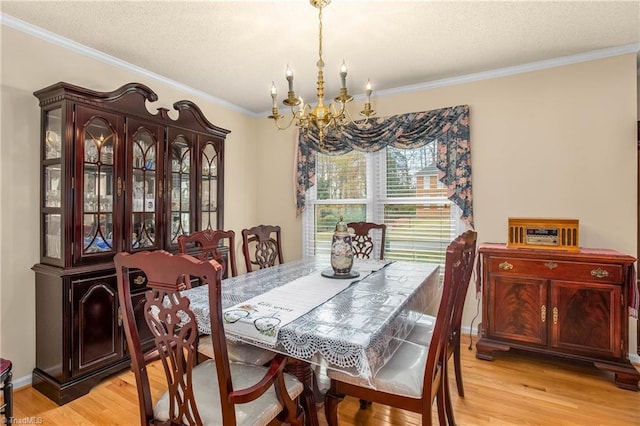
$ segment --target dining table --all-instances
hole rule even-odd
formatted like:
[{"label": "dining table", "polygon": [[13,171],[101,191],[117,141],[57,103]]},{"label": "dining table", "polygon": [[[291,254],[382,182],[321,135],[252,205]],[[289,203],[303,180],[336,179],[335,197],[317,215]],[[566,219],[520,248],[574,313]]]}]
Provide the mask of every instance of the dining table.
[{"label": "dining table", "polygon": [[[222,280],[221,299],[225,332],[228,341],[249,344],[289,356],[288,369],[305,384],[305,397],[314,404],[319,391],[316,373],[332,369],[363,379],[369,382],[391,357],[423,315],[436,315],[442,288],[439,264],[403,261],[356,259],[349,277],[333,275],[329,257],[312,256]],[[195,286],[181,292],[188,297],[201,334],[211,334],[208,286]],[[317,419],[307,419],[309,424],[317,425]]]}]

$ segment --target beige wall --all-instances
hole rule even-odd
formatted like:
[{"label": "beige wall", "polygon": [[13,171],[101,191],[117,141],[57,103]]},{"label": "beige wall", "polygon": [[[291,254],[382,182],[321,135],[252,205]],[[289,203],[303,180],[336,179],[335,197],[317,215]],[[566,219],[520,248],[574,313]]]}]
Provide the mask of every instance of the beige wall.
[{"label": "beige wall", "polygon": [[[586,247],[611,248],[636,256],[637,204],[636,122],[638,107],[636,54],[615,57],[510,76],[435,89],[376,98],[374,106],[380,116],[466,104],[470,105],[470,122],[475,224],[480,242],[506,242],[507,217],[564,217],[580,219],[580,245]],[[271,173],[263,172],[260,182],[264,189],[260,210],[260,220],[280,223],[284,228],[287,259],[301,257],[301,222],[288,208],[293,199],[293,184],[285,167],[272,167]],[[258,124],[263,157],[272,160],[264,164],[286,164],[293,161],[292,131],[277,132],[270,123],[262,122]],[[471,285],[464,312],[463,327],[468,327],[477,311],[477,302]],[[630,320],[630,347],[634,349],[636,340],[636,320]]]},{"label": "beige wall", "polygon": [[[581,219],[581,245],[612,248],[636,254],[636,161],[637,79],[635,54],[628,55],[478,82],[376,98],[374,106],[381,116],[465,104],[470,106],[475,218],[480,241],[504,242],[507,216],[575,217]],[[225,205],[225,228],[237,230],[262,222],[283,225],[285,259],[293,260],[301,257],[301,219],[295,216],[292,168],[294,157],[293,130],[278,132],[267,119],[250,117],[149,78],[61,48],[2,25],[1,41],[0,204],[0,353],[14,362],[14,377],[20,384],[29,379],[35,363],[35,281],[31,266],[38,262],[39,110],[34,91],[61,80],[97,90],[112,90],[131,80],[146,84],[159,94],[159,101],[150,108],[170,107],[175,100],[188,99],[197,103],[212,123],[232,131],[226,142]],[[465,312],[465,327],[476,313],[476,302],[471,289]],[[635,320],[631,332],[635,337]]]}]

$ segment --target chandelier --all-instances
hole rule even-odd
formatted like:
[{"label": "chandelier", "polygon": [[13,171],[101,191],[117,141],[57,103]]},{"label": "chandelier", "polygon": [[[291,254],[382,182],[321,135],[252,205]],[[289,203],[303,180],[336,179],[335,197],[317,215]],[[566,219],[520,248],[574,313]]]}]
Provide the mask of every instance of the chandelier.
[{"label": "chandelier", "polygon": [[[286,79],[288,83],[288,92],[287,97],[282,103],[290,109],[290,117],[287,123],[284,115],[280,114],[277,105],[277,89],[273,81],[271,86],[272,114],[268,118],[273,119],[276,126],[279,130],[284,130],[293,124],[305,133],[311,128],[316,129],[321,145],[330,128],[340,132],[346,124],[352,123],[357,125],[346,108],[347,104],[353,100],[353,96],[349,94],[346,86],[347,68],[344,60],[340,68],[341,86],[339,94],[334,100],[335,104],[331,102],[325,106],[323,67],[324,69],[322,34],[322,11],[332,0],[310,0],[311,5],[319,9],[319,39],[318,60],[316,64],[318,69],[317,80],[317,101],[314,107],[303,102],[302,98],[296,96],[293,86],[293,72],[287,64]],[[363,110],[359,113],[366,118],[360,125],[365,123],[368,118],[375,115],[375,111],[371,107],[371,99],[372,87],[369,80],[366,86],[366,101]]]}]

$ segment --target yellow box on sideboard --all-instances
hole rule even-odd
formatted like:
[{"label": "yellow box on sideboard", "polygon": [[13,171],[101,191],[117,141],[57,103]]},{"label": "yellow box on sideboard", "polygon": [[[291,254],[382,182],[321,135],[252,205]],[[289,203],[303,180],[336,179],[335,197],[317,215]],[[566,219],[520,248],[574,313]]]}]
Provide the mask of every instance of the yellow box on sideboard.
[{"label": "yellow box on sideboard", "polygon": [[557,250],[576,252],[580,250],[579,241],[579,219],[533,218],[508,218],[507,247],[516,248],[529,248],[534,249]]}]

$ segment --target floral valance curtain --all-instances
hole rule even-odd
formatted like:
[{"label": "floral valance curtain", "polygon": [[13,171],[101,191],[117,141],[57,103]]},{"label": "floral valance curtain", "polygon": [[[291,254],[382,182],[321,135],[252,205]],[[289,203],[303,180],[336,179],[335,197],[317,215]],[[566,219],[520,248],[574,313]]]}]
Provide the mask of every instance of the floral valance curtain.
[{"label": "floral valance curtain", "polygon": [[316,183],[315,169],[317,152],[332,155],[344,154],[354,150],[369,152],[375,152],[387,146],[408,149],[418,148],[435,141],[438,153],[436,166],[439,171],[439,180],[447,187],[447,197],[463,211],[461,218],[473,228],[473,217],[470,146],[469,133],[469,105],[460,105],[452,107],[423,112],[402,114],[383,118],[371,119],[363,126],[347,125],[341,133],[329,132],[321,144],[316,133],[311,131],[299,134],[298,143],[296,183],[297,214],[301,214],[304,209],[306,191]]}]

